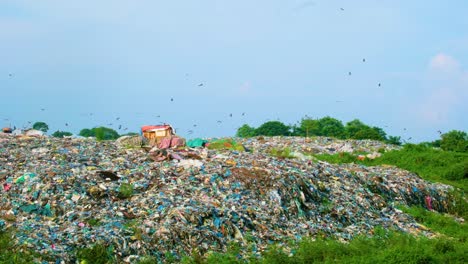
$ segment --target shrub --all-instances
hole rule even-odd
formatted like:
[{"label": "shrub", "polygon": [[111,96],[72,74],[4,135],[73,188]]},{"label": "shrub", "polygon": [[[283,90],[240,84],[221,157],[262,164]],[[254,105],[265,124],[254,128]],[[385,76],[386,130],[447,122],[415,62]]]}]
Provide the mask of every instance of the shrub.
[{"label": "shrub", "polygon": [[82,129],[79,134],[80,136],[87,137],[96,137],[97,140],[114,140],[120,137],[120,135],[114,130],[110,128],[104,127],[100,127],[89,129]]},{"label": "shrub", "polygon": [[[0,230],[0,263],[33,263],[34,257],[38,255],[34,252],[32,252],[28,249],[23,246],[16,246],[13,240],[14,234],[14,230]],[[1,217],[0,220],[1,222]]]},{"label": "shrub", "polygon": [[389,144],[400,146],[401,144],[401,137],[393,136],[389,136],[387,142]]},{"label": "shrub", "polygon": [[208,149],[215,149],[220,150],[224,149],[240,151],[245,151],[244,147],[240,144],[239,144],[235,141],[229,138],[225,139],[223,139],[215,140],[209,143],[207,146]]},{"label": "shrub", "polygon": [[459,152],[468,152],[468,135],[467,133],[462,131],[453,130],[449,132],[442,135],[442,139],[441,140],[440,145],[443,150]]},{"label": "shrub", "polygon": [[49,130],[49,129],[48,125],[44,122],[35,122],[33,125],[33,129],[41,131],[45,133]]},{"label": "shrub", "polygon": [[[371,127],[365,124],[358,119],[356,119],[347,123],[345,128],[346,130],[346,134],[348,138],[357,139],[368,139],[384,141],[386,140],[386,133],[381,128],[377,127]],[[401,144],[399,137],[391,137],[393,143],[397,144]]]},{"label": "shrub", "polygon": [[294,158],[294,155],[291,154],[291,149],[289,148],[282,148],[284,149],[278,148],[272,148],[270,152],[271,155],[278,158],[285,158],[289,159]]},{"label": "shrub", "polygon": [[255,134],[257,135],[270,136],[286,136],[290,134],[290,127],[278,121],[270,121],[263,124],[255,130]]},{"label": "shrub", "polygon": [[466,162],[454,164],[450,166],[449,165],[446,172],[445,170],[443,177],[449,180],[458,180],[467,179],[468,177],[468,160],[464,161]]},{"label": "shrub", "polygon": [[52,135],[52,137],[60,138],[64,138],[66,136],[72,136],[73,134],[69,132],[64,131],[60,131],[59,130],[55,131]]},{"label": "shrub", "polygon": [[255,132],[255,128],[248,126],[250,125],[245,124],[238,128],[236,135],[238,137],[247,138],[252,137],[256,135]]},{"label": "shrub", "polygon": [[118,193],[118,197],[124,199],[128,198],[132,196],[134,191],[133,185],[132,185],[128,183],[122,183],[119,188]]},{"label": "shrub", "polygon": [[87,264],[104,264],[113,263],[114,257],[113,247],[107,247],[103,244],[101,242],[90,247],[83,248],[78,250],[76,255],[80,263]]}]

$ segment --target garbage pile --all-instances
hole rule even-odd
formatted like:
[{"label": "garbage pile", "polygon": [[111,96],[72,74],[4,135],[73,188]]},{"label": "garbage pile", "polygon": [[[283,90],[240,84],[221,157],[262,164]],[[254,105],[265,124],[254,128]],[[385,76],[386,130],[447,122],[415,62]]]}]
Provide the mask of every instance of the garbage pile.
[{"label": "garbage pile", "polygon": [[75,250],[100,242],[112,248],[121,262],[136,262],[140,257],[151,255],[163,261],[168,253],[176,259],[196,249],[202,254],[212,251],[224,251],[230,242],[235,241],[244,245],[244,253],[259,253],[272,243],[279,243],[287,247],[287,242],[307,236],[331,236],[344,241],[360,234],[372,234],[375,226],[392,227],[403,231],[433,236],[431,232],[394,207],[394,202],[427,205],[429,196],[431,209],[444,211],[448,186],[425,182],[416,175],[393,167],[376,167],[370,168],[354,165],[332,165],[322,162],[306,161],[299,159],[280,159],[265,153],[266,148],[288,146],[298,151],[304,148],[314,148],[326,152],[335,144],[349,144],[353,148],[394,148],[365,142],[331,142],[321,139],[304,144],[297,138],[272,138],[243,140],[245,147],[253,152],[246,151],[200,148],[169,149],[165,152],[176,158],[155,159],[155,155],[142,148],[126,148],[115,142],[81,138],[16,137],[2,135],[0,141],[0,228],[15,227],[16,242],[59,261],[73,262]]},{"label": "garbage pile", "polygon": [[325,137],[313,137],[309,138],[299,137],[270,137],[266,138],[260,137],[254,137],[256,138],[239,139],[245,147],[263,152],[268,148],[274,147],[277,148],[289,148],[294,152],[298,152],[306,154],[334,154],[342,152],[352,153],[357,152],[373,153],[381,151],[388,151],[400,149],[400,146],[386,144],[380,141],[370,140],[342,140]]}]

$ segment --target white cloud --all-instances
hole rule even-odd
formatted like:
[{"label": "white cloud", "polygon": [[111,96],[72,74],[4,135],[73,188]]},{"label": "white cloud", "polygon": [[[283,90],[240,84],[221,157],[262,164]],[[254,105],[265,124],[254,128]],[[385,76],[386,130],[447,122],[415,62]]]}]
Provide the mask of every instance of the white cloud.
[{"label": "white cloud", "polygon": [[440,53],[431,58],[429,65],[427,91],[422,97],[422,101],[419,105],[418,109],[419,117],[423,119],[423,121],[436,125],[444,123],[453,116],[468,99],[468,73],[456,59],[446,54]]},{"label": "white cloud", "polygon": [[429,67],[431,71],[433,71],[443,73],[456,73],[460,71],[461,69],[460,64],[452,57],[448,55],[441,53],[433,57],[430,61]]}]

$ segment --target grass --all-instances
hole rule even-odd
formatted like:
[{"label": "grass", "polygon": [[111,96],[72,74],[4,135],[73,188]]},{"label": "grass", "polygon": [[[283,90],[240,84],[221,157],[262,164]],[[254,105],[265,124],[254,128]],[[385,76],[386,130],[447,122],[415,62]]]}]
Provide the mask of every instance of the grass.
[{"label": "grass", "polygon": [[14,230],[4,230],[0,232],[0,264],[6,263],[10,264],[33,263],[35,258],[39,257],[39,255],[29,250],[23,246],[19,246],[15,245],[13,239],[14,235]]},{"label": "grass", "polygon": [[122,183],[119,188],[118,190],[118,194],[117,196],[122,199],[130,198],[133,194],[134,190],[133,185],[128,183]]},{"label": "grass", "polygon": [[424,208],[417,206],[410,207],[400,207],[400,209],[414,217],[417,222],[420,223],[434,231],[455,239],[462,243],[468,243],[468,225],[465,223],[460,223],[456,221],[453,217],[447,215],[443,215],[439,213],[427,210]]},{"label": "grass", "polygon": [[80,264],[101,264],[116,263],[114,251],[112,247],[108,247],[101,243],[96,243],[90,247],[82,248],[77,251],[76,256]]},{"label": "grass", "polygon": [[219,150],[230,150],[241,151],[245,151],[245,148],[240,144],[239,144],[235,141],[232,139],[228,138],[226,139],[221,139],[210,142],[209,143],[207,146],[208,149]]},{"label": "grass", "polygon": [[270,151],[270,155],[279,158],[283,158],[290,159],[294,158],[294,155],[291,154],[291,149],[289,148],[272,148]]},{"label": "grass", "polygon": [[101,224],[99,219],[92,218],[85,221],[91,226],[95,227],[100,225]]},{"label": "grass", "polygon": [[247,261],[239,258],[239,251],[230,249],[225,253],[214,253],[210,254],[201,260],[196,260],[192,258],[186,258],[182,263],[204,263],[208,264],[223,263],[259,263],[257,264],[281,263],[382,263],[464,263],[467,256],[465,249],[467,245],[451,238],[444,238],[430,239],[423,237],[415,237],[411,235],[392,231],[385,231],[381,229],[375,229],[376,236],[372,237],[361,236],[352,240],[348,243],[343,243],[331,238],[321,238],[314,240],[307,238],[303,239],[292,247],[290,253],[283,248],[277,245],[272,245],[258,258],[250,256]]}]

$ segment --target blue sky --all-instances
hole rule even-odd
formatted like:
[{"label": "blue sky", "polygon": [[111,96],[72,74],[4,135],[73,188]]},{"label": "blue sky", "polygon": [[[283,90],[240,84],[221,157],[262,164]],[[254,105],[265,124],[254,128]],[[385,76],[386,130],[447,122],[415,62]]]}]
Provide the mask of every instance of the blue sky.
[{"label": "blue sky", "polygon": [[468,1],[401,1],[397,0],[327,1],[246,0],[226,1],[205,0],[193,1],[149,1],[121,0],[104,1],[1,0],[0,5],[0,90],[1,96],[0,125],[24,126],[29,121],[46,121],[53,132],[58,129],[76,133],[83,128],[111,124],[136,132],[144,124],[172,123],[182,136],[197,137],[231,136],[243,122],[256,127],[267,120],[280,120],[287,124],[294,123],[306,115],[319,118],[328,115],[347,122],[357,117],[366,123],[383,127],[391,135],[400,135],[405,139],[412,137],[414,141],[432,140],[438,137],[437,130],[468,129],[468,62]]}]

